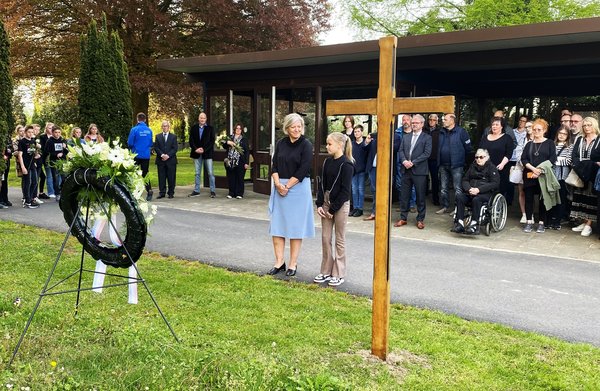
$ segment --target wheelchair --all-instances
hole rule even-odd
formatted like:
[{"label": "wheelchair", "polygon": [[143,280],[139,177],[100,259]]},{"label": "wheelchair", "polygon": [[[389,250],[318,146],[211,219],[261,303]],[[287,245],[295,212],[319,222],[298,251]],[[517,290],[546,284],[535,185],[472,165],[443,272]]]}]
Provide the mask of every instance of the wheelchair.
[{"label": "wheelchair", "polygon": [[[483,232],[486,236],[490,236],[491,232],[499,232],[506,226],[508,207],[505,197],[501,194],[497,193],[485,204],[482,207],[479,219],[479,226],[480,232]],[[465,210],[464,225],[466,227],[470,224],[472,215],[471,207],[467,207]],[[453,217],[456,219],[456,209]]]}]

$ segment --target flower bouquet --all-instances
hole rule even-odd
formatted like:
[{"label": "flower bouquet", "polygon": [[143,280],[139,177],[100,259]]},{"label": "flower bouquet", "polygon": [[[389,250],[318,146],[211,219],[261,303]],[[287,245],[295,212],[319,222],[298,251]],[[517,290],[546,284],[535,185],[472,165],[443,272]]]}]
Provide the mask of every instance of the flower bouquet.
[{"label": "flower bouquet", "polygon": [[[223,148],[223,144],[226,144],[228,140],[229,141],[233,141],[227,134],[223,133],[217,137],[215,143],[218,148]],[[236,151],[241,154],[243,154],[243,150],[242,146],[238,143],[235,143],[235,145],[231,147]],[[230,147],[228,144],[227,148]]]},{"label": "flower bouquet", "polygon": [[[145,188],[141,171],[134,161],[135,154],[119,146],[119,139],[111,143],[84,144],[68,147],[69,152],[66,160],[58,162],[58,167],[67,177],[63,186],[60,203],[66,221],[72,228],[73,233],[95,259],[101,259],[104,263],[118,267],[128,267],[141,256],[147,235],[147,227],[156,213],[156,206],[151,207],[142,195]],[[87,220],[90,215],[92,219],[108,218],[119,210],[125,215],[125,225],[127,236],[120,247],[108,246],[92,236],[87,228],[87,223],[82,216]]]}]

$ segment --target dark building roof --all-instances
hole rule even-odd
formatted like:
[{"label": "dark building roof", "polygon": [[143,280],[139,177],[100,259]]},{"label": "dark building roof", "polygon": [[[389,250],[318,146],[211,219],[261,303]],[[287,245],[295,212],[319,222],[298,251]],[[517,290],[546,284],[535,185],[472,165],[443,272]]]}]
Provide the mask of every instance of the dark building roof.
[{"label": "dark building roof", "polygon": [[[575,20],[404,37],[398,38],[397,69],[399,79],[416,84],[420,87],[449,93],[489,97],[535,95],[557,96],[600,95],[600,17]],[[377,78],[378,40],[333,45],[258,52],[157,60],[158,69],[187,73],[193,80],[219,84],[237,81],[243,82],[280,80],[308,76],[311,82],[335,83],[341,69],[345,69],[348,75],[359,74],[358,80],[370,83]]]}]

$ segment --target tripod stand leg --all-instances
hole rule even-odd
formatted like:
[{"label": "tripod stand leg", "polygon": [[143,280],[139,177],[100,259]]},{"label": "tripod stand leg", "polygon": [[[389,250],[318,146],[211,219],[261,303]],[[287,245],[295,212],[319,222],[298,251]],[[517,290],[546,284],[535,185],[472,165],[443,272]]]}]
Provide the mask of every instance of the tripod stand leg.
[{"label": "tripod stand leg", "polygon": [[[163,313],[161,309],[150,290],[145,281],[142,277],[137,267],[136,263],[132,263],[131,267],[135,268],[135,272],[141,281],[143,285],[154,304],[157,310],[173,336],[177,342],[180,342],[178,338],[170,324]],[[118,231],[111,220],[109,218],[108,222],[118,237],[119,241],[123,244],[123,240],[120,235]],[[131,256],[126,246],[124,244],[123,247],[130,260]],[[101,206],[106,214],[107,212],[103,205]],[[130,270],[130,277],[132,276],[132,272]]]},{"label": "tripod stand leg", "polygon": [[33,319],[35,314],[41,303],[42,298],[43,298],[47,291],[48,286],[51,280],[67,242],[71,234],[71,231],[79,214],[79,208],[74,219],[66,234],[60,249],[58,253],[52,268],[48,276],[44,286],[41,291],[35,306],[30,315],[23,331],[20,336],[19,340],[15,348],[12,356],[8,364],[9,368],[11,365],[15,358]]},{"label": "tripod stand leg", "polygon": [[[76,317],[78,313],[80,298],[81,286],[83,270],[84,261],[85,253],[85,246],[82,245],[82,248],[80,264],[78,284],[76,300],[74,316]],[[86,229],[84,231],[84,243],[87,239],[88,233],[87,227],[89,222],[90,204],[90,200],[88,196],[87,201],[86,216],[85,221],[85,225]],[[88,185],[88,192],[90,188],[90,185]],[[72,220],[76,222],[76,219]]]}]

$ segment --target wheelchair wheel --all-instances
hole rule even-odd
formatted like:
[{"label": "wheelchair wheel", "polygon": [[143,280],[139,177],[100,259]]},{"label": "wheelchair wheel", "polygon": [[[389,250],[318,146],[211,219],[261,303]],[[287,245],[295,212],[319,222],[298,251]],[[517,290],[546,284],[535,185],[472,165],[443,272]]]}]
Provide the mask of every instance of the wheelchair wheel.
[{"label": "wheelchair wheel", "polygon": [[493,199],[491,205],[489,213],[490,213],[490,219],[491,227],[494,232],[498,232],[502,230],[505,226],[507,218],[507,211],[508,209],[505,197],[501,194],[496,194]]},{"label": "wheelchair wheel", "polygon": [[483,226],[483,231],[486,236],[490,236],[491,230],[491,225],[489,222]]}]

